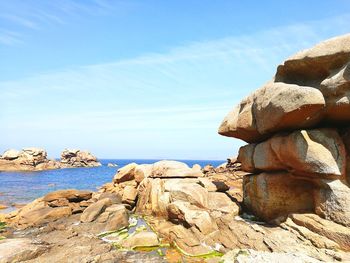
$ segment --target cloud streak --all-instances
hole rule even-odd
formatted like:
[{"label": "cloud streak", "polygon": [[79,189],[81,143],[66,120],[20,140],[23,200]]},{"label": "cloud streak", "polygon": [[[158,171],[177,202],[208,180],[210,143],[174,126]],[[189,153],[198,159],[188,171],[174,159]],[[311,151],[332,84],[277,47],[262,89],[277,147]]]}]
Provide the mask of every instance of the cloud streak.
[{"label": "cloud streak", "polygon": [[[243,97],[267,81],[274,74],[276,66],[286,57],[299,50],[310,46],[323,39],[349,31],[349,14],[340,17],[277,28],[249,35],[226,38],[203,42],[195,42],[171,49],[166,53],[150,54],[130,59],[101,64],[80,66],[46,73],[19,80],[0,82],[0,101],[3,111],[0,120],[6,126],[0,132],[4,141],[0,146],[6,148],[13,145],[29,143],[26,134],[31,134],[30,142],[43,144],[54,152],[59,140],[67,146],[76,145],[116,157],[128,157],[121,153],[138,153],[137,157],[182,157],[174,156],[180,152],[192,153],[192,158],[222,159],[233,154],[242,143],[232,140],[232,144],[225,138],[216,135],[217,127],[227,111]],[[166,143],[163,148],[158,142]],[[52,137],[56,138],[54,143]]]},{"label": "cloud streak", "polygon": [[34,0],[22,1],[14,0],[0,2],[0,21],[3,25],[4,31],[21,32],[21,34],[17,33],[16,37],[12,34],[0,33],[0,44],[7,45],[12,45],[21,43],[23,40],[22,35],[29,34],[34,30],[42,30],[47,27],[47,24],[56,24],[61,26],[67,24],[73,19],[89,19],[90,17],[107,15],[111,13],[117,14],[118,9],[125,10],[128,5],[122,1],[91,0],[83,1],[66,0],[56,1],[50,1]]}]

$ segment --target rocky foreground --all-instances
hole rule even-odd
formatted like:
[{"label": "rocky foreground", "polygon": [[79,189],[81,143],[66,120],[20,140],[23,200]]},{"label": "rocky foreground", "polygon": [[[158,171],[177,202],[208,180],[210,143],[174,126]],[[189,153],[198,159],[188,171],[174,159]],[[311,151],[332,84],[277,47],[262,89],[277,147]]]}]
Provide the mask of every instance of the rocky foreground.
[{"label": "rocky foreground", "polygon": [[33,147],[31,148],[25,148],[19,151],[13,149],[5,151],[0,157],[0,171],[37,171],[50,170],[64,168],[89,167],[94,167],[102,165],[97,159],[97,158],[87,151],[65,149],[61,155],[61,160],[59,161],[47,158],[47,152],[43,149]]},{"label": "rocky foreground", "polygon": [[183,163],[172,161],[161,161],[153,164],[138,165],[133,163],[121,168],[115,176],[112,182],[105,185],[97,192],[70,190],[62,190],[50,193],[36,200],[17,211],[2,216],[0,220],[7,223],[0,235],[7,237],[0,242],[0,262],[182,262],[236,262],[287,262],[313,262],[350,260],[350,230],[313,214],[291,214],[284,222],[266,223],[258,219],[242,206],[242,179],[248,174],[240,170],[240,164],[230,162],[216,168],[208,166],[202,169],[197,165],[191,168]]},{"label": "rocky foreground", "polygon": [[237,160],[233,159],[216,168],[208,166],[202,168],[197,165],[190,167],[183,163],[172,161],[162,161],[152,164],[140,164],[132,163],[118,170],[112,182],[106,184],[97,192],[66,190],[52,192],[16,211],[1,217],[0,231],[4,239],[0,243],[0,262],[213,262],[350,262],[350,130],[349,126],[350,116],[350,34],[323,42],[310,49],[298,53],[278,67],[275,78],[246,98],[226,116],[219,129],[219,134],[245,140],[248,144],[240,149]]}]

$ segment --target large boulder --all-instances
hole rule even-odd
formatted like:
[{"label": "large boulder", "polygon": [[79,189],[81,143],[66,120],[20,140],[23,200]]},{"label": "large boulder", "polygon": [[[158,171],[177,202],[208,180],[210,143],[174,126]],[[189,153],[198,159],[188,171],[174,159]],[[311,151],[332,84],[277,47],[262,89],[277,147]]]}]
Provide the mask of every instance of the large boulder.
[{"label": "large boulder", "polygon": [[318,90],[311,87],[293,85],[289,84],[269,82],[264,86],[245,99],[226,116],[219,128],[219,134],[226,136],[238,138],[250,142],[260,141],[270,135],[278,131],[299,128],[310,127],[319,121],[322,111],[325,106],[325,102],[322,93]]},{"label": "large boulder", "polygon": [[340,68],[348,62],[350,58],[350,34],[346,34],[346,35],[335,37],[322,42],[311,48],[303,50],[288,58],[282,65],[278,66],[275,78],[277,82],[294,83],[299,85],[302,83],[310,83],[311,85],[317,87],[325,79],[335,70]]},{"label": "large boulder", "polygon": [[188,165],[184,163],[176,161],[172,161],[165,160],[154,163],[152,166],[152,171],[150,175],[150,177],[155,178],[175,178],[196,177],[201,177],[204,175],[203,174],[200,169],[192,168],[188,167]]},{"label": "large boulder", "polygon": [[[350,127],[350,33],[323,42],[311,48],[300,52],[287,59],[283,64],[279,66],[273,79],[246,98],[226,116],[219,129],[219,134],[244,140],[250,144],[240,148],[238,159],[243,171],[251,173],[244,176],[243,195],[244,208],[266,221],[280,222],[292,213],[312,213],[321,217],[313,222],[320,228],[327,223],[348,227],[350,226],[350,196]],[[338,238],[337,243],[348,250],[348,236],[331,233]]]},{"label": "large boulder", "polygon": [[204,235],[212,233],[214,231],[218,230],[218,227],[215,222],[207,211],[199,208],[196,206],[192,205],[188,202],[179,201],[175,201],[168,205],[167,209],[168,209],[169,220],[173,220],[176,222],[182,222],[189,226],[194,226],[198,228]]},{"label": "large boulder", "polygon": [[106,208],[112,204],[111,200],[109,198],[105,198],[100,200],[95,203],[92,204],[85,209],[80,218],[80,221],[84,223],[94,221]]},{"label": "large boulder", "polygon": [[281,171],[279,170],[291,171],[295,174],[310,177],[341,178],[345,179],[346,169],[346,153],[344,144],[338,132],[334,129],[317,129],[313,130],[301,130],[285,135],[277,135],[259,144],[250,144],[241,148],[239,153],[238,160],[242,163],[242,167],[247,171],[251,172],[264,171]]},{"label": "large boulder", "polygon": [[60,190],[48,193],[48,194],[43,197],[43,200],[47,202],[50,202],[61,199],[66,199],[71,202],[79,202],[81,201],[90,199],[92,197],[92,193],[91,191],[81,190],[72,189],[68,189],[66,190]]},{"label": "large boulder", "polygon": [[246,98],[225,117],[219,129],[220,134],[241,139],[251,143],[260,141],[280,131],[309,128],[321,124],[329,122],[341,122],[350,120],[349,80],[350,44],[350,33],[323,42],[309,49],[302,51],[291,57],[278,67],[275,78]]},{"label": "large boulder", "polygon": [[[124,205],[118,204],[114,204],[113,206],[107,207],[105,211],[106,219],[107,225],[106,223],[105,231],[112,231],[117,230],[121,228],[129,226],[129,217],[126,209]],[[102,213],[99,218],[102,217]]]},{"label": "large boulder", "polygon": [[290,213],[303,212],[314,212],[314,204],[313,189],[315,189],[314,184],[306,180],[298,179],[290,174],[285,172],[278,172],[274,173],[263,173],[256,175],[245,176],[243,185],[244,197],[244,206],[260,218],[264,220],[269,221],[286,216]]}]

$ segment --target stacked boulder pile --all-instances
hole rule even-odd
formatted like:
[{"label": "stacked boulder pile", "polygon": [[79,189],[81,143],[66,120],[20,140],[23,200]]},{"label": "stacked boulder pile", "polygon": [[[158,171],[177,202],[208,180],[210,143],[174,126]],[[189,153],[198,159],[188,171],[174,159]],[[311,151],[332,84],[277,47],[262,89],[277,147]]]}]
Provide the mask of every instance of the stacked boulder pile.
[{"label": "stacked boulder pile", "polygon": [[244,140],[249,144],[240,148],[238,159],[243,170],[251,174],[244,176],[243,191],[244,206],[261,219],[271,222],[283,222],[289,217],[296,223],[318,232],[340,244],[342,249],[350,250],[350,121],[350,34],[328,40],[292,56],[279,66],[273,79],[244,99],[225,117],[219,129],[219,134]]},{"label": "stacked boulder pile", "polygon": [[87,167],[94,167],[101,166],[101,164],[94,155],[87,151],[82,151],[78,149],[65,149],[61,154],[61,164],[62,168]]},{"label": "stacked boulder pile", "polygon": [[[172,242],[176,243],[178,247],[190,254],[196,255],[208,253],[212,252],[215,243],[219,243],[220,233],[219,227],[228,227],[218,222],[224,217],[231,219],[239,214],[240,207],[237,201],[232,198],[227,192],[229,188],[223,181],[210,180],[205,176],[199,165],[194,165],[191,169],[187,164],[175,161],[165,161],[157,162],[153,164],[141,164],[131,163],[120,169],[115,176],[113,182],[107,184],[102,187],[100,193],[114,193],[121,196],[123,204],[140,215],[147,216],[152,216],[159,219],[164,219],[164,221],[159,221],[154,226],[155,229]],[[233,242],[230,246],[234,247]],[[227,240],[227,244],[231,241]]]},{"label": "stacked boulder pile", "polygon": [[43,149],[37,148],[31,147],[33,148],[25,148],[19,151],[13,149],[5,151],[1,157],[0,155],[0,170],[11,171],[32,171],[43,170],[58,169],[60,166],[58,162],[54,160],[47,159],[47,152]]}]

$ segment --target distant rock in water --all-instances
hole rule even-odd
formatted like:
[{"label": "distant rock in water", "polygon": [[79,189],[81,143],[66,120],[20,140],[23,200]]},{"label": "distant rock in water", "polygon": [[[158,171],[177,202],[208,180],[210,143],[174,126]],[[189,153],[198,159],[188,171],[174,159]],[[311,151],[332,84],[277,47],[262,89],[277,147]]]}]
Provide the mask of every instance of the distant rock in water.
[{"label": "distant rock in water", "polygon": [[[250,173],[244,177],[243,190],[244,206],[264,221],[281,222],[288,220],[316,232],[321,233],[339,244],[342,249],[350,250],[349,236],[335,239],[334,229],[341,229],[350,227],[350,60],[350,33],[323,42],[309,49],[302,51],[291,57],[278,67],[275,76],[272,80],[243,100],[224,119],[219,129],[219,134],[244,140],[249,143],[240,149],[238,159],[243,170]],[[314,215],[306,217],[299,215],[288,219],[292,213],[316,213],[321,219]],[[323,222],[319,229],[315,231],[317,222]]]},{"label": "distant rock in water", "polygon": [[108,163],[107,166],[110,167],[118,167],[118,165],[113,163]]},{"label": "distant rock in water", "polygon": [[47,158],[47,152],[43,149],[37,148],[31,147],[33,148],[24,148],[23,150],[19,151],[12,149],[5,151],[1,157],[0,155],[0,171],[38,171],[65,168],[90,167],[94,167],[101,166],[101,164],[94,155],[87,151],[75,150],[71,150],[67,149],[62,152],[61,157],[61,161],[52,160]]},{"label": "distant rock in water", "polygon": [[61,167],[63,168],[84,167],[94,167],[101,166],[101,164],[94,155],[87,151],[83,151],[76,149],[65,149],[61,154]]},{"label": "distant rock in water", "polygon": [[5,151],[0,158],[0,171],[35,171],[56,169],[60,168],[60,163],[54,160],[47,159],[47,152],[43,149],[37,148],[31,147],[33,148],[25,148],[21,151],[19,151],[12,149]]}]

